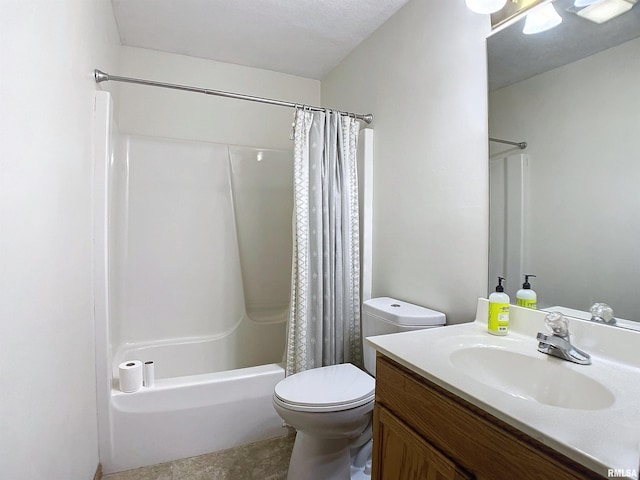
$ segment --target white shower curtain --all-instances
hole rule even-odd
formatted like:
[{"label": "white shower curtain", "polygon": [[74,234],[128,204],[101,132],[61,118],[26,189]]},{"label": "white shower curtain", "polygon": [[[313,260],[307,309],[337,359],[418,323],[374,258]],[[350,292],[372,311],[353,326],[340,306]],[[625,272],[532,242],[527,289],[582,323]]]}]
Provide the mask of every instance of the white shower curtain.
[{"label": "white shower curtain", "polygon": [[356,120],[333,111],[313,112],[300,108],[296,110],[294,141],[294,239],[292,271],[291,307],[289,316],[286,363],[286,375],[317,367],[345,363],[362,364],[359,281],[360,277],[357,160],[357,148],[359,125]]}]

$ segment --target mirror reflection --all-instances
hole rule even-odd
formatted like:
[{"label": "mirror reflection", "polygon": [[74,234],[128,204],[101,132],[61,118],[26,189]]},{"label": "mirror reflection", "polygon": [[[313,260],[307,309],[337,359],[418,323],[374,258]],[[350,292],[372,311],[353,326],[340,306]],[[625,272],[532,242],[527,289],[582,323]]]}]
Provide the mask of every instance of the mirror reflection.
[{"label": "mirror reflection", "polygon": [[553,3],[563,20],[556,28],[536,35],[522,35],[524,18],[488,38],[489,83],[489,131],[491,137],[528,143],[526,150],[499,143],[490,143],[490,249],[489,294],[497,283],[497,275],[506,277],[506,291],[515,305],[517,290],[523,287],[525,273],[537,276],[529,280],[537,295],[538,308],[561,306],[589,314],[591,306],[597,302],[609,304],[616,318],[640,321],[640,156],[636,140],[640,123],[640,9],[637,4],[630,11],[600,25],[579,16],[572,0],[558,0]]}]

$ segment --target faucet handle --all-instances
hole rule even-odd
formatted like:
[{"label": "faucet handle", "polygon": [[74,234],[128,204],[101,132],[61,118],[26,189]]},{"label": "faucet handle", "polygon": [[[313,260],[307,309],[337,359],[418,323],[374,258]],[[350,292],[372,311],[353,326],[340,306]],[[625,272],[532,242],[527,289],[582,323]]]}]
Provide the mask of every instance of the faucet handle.
[{"label": "faucet handle", "polygon": [[568,321],[561,312],[550,312],[545,318],[545,323],[548,329],[555,335],[562,337],[569,337],[569,325]]},{"label": "faucet handle", "polygon": [[595,303],[590,309],[591,316],[591,320],[596,322],[609,324],[611,325],[615,325],[616,321],[614,317],[613,309],[608,305],[604,303]]}]

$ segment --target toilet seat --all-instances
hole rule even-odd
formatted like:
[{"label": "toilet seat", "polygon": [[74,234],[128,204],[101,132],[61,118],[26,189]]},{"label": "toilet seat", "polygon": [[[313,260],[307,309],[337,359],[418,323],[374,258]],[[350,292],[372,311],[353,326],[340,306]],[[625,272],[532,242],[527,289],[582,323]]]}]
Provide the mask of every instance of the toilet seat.
[{"label": "toilet seat", "polygon": [[355,408],[374,401],[375,395],[375,379],[350,363],[312,369],[292,375],[279,382],[275,387],[274,400],[284,408],[304,412],[335,412]]}]

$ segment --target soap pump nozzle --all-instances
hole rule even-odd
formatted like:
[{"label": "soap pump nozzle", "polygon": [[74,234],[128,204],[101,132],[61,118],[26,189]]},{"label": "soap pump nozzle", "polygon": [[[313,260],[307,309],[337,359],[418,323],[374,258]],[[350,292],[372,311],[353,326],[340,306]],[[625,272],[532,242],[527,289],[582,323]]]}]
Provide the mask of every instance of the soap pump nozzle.
[{"label": "soap pump nozzle", "polygon": [[498,276],[498,284],[496,287],[495,291],[498,292],[504,292],[504,288],[502,284],[502,282],[506,279],[503,277]]},{"label": "soap pump nozzle", "polygon": [[524,277],[525,277],[525,281],[522,286],[523,289],[531,289],[531,286],[529,282],[529,278],[532,277],[536,278],[536,275],[530,274],[525,274]]}]

